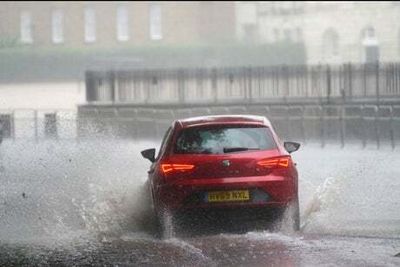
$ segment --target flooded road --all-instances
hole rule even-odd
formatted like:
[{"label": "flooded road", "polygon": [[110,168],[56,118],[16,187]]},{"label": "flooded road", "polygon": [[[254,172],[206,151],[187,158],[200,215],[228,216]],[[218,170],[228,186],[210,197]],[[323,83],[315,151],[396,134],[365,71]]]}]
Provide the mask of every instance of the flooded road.
[{"label": "flooded road", "polygon": [[399,266],[400,258],[394,257],[400,245],[399,239],[392,239],[330,236],[316,235],[303,235],[289,236],[279,233],[268,233],[252,232],[242,235],[222,235],[199,237],[188,239],[173,239],[161,241],[150,237],[139,236],[134,233],[124,235],[118,238],[100,242],[90,242],[86,244],[76,244],[72,247],[65,246],[56,248],[25,245],[2,245],[0,251],[0,262],[1,266],[20,265],[31,266],[64,265],[68,266],[77,265],[112,266]]},{"label": "flooded road", "polygon": [[300,233],[291,233],[281,229],[276,232],[264,231],[242,233],[203,234],[160,240],[156,236],[148,208],[143,200],[143,185],[149,163],[140,157],[141,149],[159,146],[151,142],[137,142],[116,140],[43,142],[39,143],[5,141],[0,149],[0,266],[94,265],[99,266],[400,266],[400,257],[396,256],[400,251],[400,153],[386,148],[379,150],[372,148],[362,149],[356,145],[341,149],[329,146],[324,149],[308,144],[292,156],[298,164],[300,179],[300,199],[302,226]]}]

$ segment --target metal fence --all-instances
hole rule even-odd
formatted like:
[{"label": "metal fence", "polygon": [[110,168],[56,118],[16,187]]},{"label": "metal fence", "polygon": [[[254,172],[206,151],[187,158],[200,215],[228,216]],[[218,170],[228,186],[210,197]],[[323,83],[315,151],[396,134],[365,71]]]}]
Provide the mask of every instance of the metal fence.
[{"label": "metal fence", "polygon": [[79,113],[79,137],[90,136],[91,132],[87,130],[88,124],[92,126],[88,129],[95,129],[100,133],[107,135],[135,139],[155,139],[159,140],[174,119],[215,114],[249,114],[267,116],[271,121],[279,134],[283,139],[304,142],[317,142],[323,147],[329,144],[336,144],[343,147],[347,144],[359,144],[363,147],[372,146],[380,147],[385,146],[395,148],[400,141],[400,105],[358,105],[354,104],[338,105],[319,105],[315,104],[303,105],[274,105],[252,104],[250,105],[211,106],[185,108],[146,108],[124,107],[101,107],[89,106],[81,107]]},{"label": "metal fence", "polygon": [[240,105],[210,106],[183,108],[153,108],[127,107],[81,106],[79,112],[68,110],[0,110],[0,120],[2,120],[4,137],[13,140],[30,140],[34,141],[49,140],[77,140],[98,137],[106,138],[110,137],[137,140],[143,139],[160,140],[174,119],[215,114],[249,114],[267,116],[271,121],[282,139],[298,141],[305,143],[309,142],[318,143],[323,147],[331,144],[343,147],[348,144],[358,144],[363,147],[389,147],[393,149],[400,144],[400,105],[333,104],[329,105],[308,104],[304,105],[288,105],[276,104],[272,105],[258,104],[250,105]]},{"label": "metal fence", "polygon": [[400,63],[377,63],[375,64],[357,64],[302,66],[237,67],[233,68],[166,69],[144,70],[123,70],[103,72],[93,71],[86,71],[87,103],[107,103],[157,104],[176,103],[182,104],[199,103],[257,103],[269,101],[292,102],[298,99],[331,102],[338,100],[348,102],[368,99],[372,100],[377,104],[384,100],[400,99]]},{"label": "metal fence", "polygon": [[15,140],[33,140],[38,141],[48,139],[73,139],[77,138],[77,112],[72,110],[44,110],[22,109],[16,109],[14,110],[0,110],[0,121],[2,125],[2,130],[3,138],[7,138]]}]

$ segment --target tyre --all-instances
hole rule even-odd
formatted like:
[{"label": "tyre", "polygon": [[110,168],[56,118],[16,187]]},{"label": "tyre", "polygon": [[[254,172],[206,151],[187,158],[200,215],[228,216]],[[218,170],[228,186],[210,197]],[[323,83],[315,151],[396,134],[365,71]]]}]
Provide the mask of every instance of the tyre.
[{"label": "tyre", "polygon": [[158,224],[158,232],[161,239],[169,239],[174,237],[175,235],[175,217],[173,213],[167,210],[163,210],[163,211],[158,212],[157,218]]},{"label": "tyre", "polygon": [[292,211],[291,215],[292,223],[292,229],[297,232],[298,231],[300,230],[300,211],[298,197],[297,197],[295,201],[292,204]]},{"label": "tyre", "polygon": [[300,230],[300,220],[299,203],[297,198],[291,202],[284,207],[274,209],[271,218],[273,223],[272,226],[272,231],[277,232],[291,233],[296,232]]},{"label": "tyre", "polygon": [[298,197],[296,197],[296,199],[291,202],[285,209],[285,211],[282,218],[282,227],[284,227],[283,231],[284,230],[286,230],[296,232],[300,230],[300,214]]}]

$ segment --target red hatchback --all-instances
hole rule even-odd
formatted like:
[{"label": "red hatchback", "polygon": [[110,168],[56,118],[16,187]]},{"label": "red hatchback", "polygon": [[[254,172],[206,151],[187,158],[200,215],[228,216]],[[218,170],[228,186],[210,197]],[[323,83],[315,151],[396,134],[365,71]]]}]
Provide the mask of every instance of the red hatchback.
[{"label": "red hatchback", "polygon": [[282,143],[275,132],[271,124],[265,117],[257,116],[243,116],[227,115],[225,116],[216,116],[198,117],[174,121],[164,136],[158,156],[155,156],[155,149],[148,149],[141,152],[143,156],[152,162],[149,172],[148,184],[152,197],[153,207],[165,235],[171,230],[172,220],[178,212],[209,209],[222,211],[243,208],[247,210],[272,209],[281,210],[283,214],[290,209],[291,226],[295,230],[299,229],[298,177],[296,168],[289,153],[296,151],[300,145],[293,142]]}]

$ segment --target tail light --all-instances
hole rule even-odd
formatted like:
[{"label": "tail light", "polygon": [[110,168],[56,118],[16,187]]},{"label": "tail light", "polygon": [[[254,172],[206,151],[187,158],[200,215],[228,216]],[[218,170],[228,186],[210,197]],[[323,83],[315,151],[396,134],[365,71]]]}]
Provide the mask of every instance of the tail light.
[{"label": "tail light", "polygon": [[178,172],[185,172],[194,169],[195,165],[191,164],[174,164],[164,163],[162,164],[161,165],[161,170],[163,174],[168,174]]},{"label": "tail light", "polygon": [[291,158],[289,157],[279,157],[281,158],[264,159],[257,162],[257,165],[262,167],[274,169],[277,168],[288,168],[290,164],[291,160]]}]

